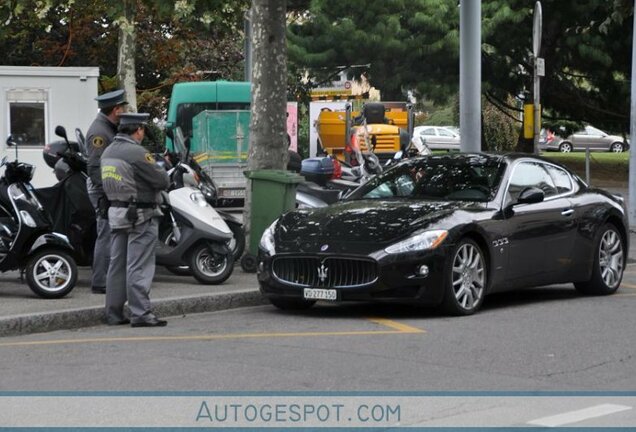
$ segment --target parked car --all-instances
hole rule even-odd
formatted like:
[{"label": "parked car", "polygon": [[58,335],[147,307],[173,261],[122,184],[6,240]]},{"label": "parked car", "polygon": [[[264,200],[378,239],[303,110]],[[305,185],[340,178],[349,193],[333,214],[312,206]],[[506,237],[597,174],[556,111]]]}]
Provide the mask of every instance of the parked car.
[{"label": "parked car", "polygon": [[419,140],[429,148],[433,150],[443,149],[448,150],[460,150],[460,134],[449,128],[440,126],[419,126],[414,128],[413,136],[415,140]]},{"label": "parked car", "polygon": [[620,285],[628,254],[628,224],[624,200],[605,191],[591,188],[565,167],[542,158],[526,155],[450,154],[410,158],[373,178],[339,202],[323,208],[297,210],[284,214],[265,231],[260,242],[258,279],[261,291],[277,308],[300,309],[311,307],[318,299],[331,302],[362,301],[400,302],[438,306],[455,315],[470,315],[480,308],[487,294],[524,287],[573,282],[576,289],[584,294],[603,295],[614,293]]},{"label": "parked car", "polygon": [[625,141],[622,137],[615,135],[610,135],[592,126],[587,125],[584,129],[569,136],[563,139],[546,140],[540,148],[544,150],[557,150],[565,153],[578,150],[598,150],[615,152],[619,153],[629,149],[629,140]]}]

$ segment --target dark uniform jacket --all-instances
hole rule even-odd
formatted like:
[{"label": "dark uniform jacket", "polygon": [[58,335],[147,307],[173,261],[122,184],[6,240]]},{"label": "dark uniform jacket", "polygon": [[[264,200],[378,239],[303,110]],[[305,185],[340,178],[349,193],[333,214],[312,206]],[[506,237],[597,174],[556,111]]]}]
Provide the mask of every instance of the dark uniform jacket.
[{"label": "dark uniform jacket", "polygon": [[[114,140],[102,154],[101,163],[101,179],[104,191],[111,205],[107,214],[111,229],[131,228],[134,224],[140,224],[156,215],[162,215],[157,207],[151,208],[160,202],[160,191],[165,190],[169,184],[169,180],[167,172],[157,164],[153,156],[127,134],[117,134]],[[137,220],[133,223],[127,215],[129,208],[124,205],[136,202],[137,208]]]},{"label": "dark uniform jacket", "polygon": [[105,149],[113,140],[117,132],[117,125],[111,122],[106,115],[100,112],[87,131],[86,144],[88,161],[87,162],[87,173],[91,180],[93,190],[88,192],[97,191],[102,192],[100,165],[100,159]]}]

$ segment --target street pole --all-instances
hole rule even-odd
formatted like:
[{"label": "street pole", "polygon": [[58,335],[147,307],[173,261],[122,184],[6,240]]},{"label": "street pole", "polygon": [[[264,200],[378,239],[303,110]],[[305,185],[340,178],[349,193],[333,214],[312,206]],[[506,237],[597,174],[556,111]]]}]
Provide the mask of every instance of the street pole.
[{"label": "street pole", "polygon": [[244,17],[244,35],[245,33],[244,52],[245,63],[244,70],[244,80],[251,83],[252,77],[252,43],[251,39],[252,37],[251,14],[251,9],[248,9]]},{"label": "street pole", "polygon": [[539,154],[540,125],[541,119],[540,90],[540,80],[538,67],[539,63],[539,57],[541,45],[542,27],[542,10],[540,0],[535,3],[533,26],[533,35],[534,75],[534,139],[533,150],[534,154]]},{"label": "street pole", "polygon": [[462,152],[480,152],[482,147],[481,140],[481,0],[461,0],[460,7],[460,128],[461,142],[460,147]]},{"label": "street pole", "polygon": [[[636,137],[636,14],[635,12],[633,26],[632,58],[631,79],[631,92],[630,115],[630,145],[635,143]],[[630,147],[629,168],[628,193],[628,211],[630,228],[636,228],[636,151]],[[636,9],[636,0],[635,7]]]}]

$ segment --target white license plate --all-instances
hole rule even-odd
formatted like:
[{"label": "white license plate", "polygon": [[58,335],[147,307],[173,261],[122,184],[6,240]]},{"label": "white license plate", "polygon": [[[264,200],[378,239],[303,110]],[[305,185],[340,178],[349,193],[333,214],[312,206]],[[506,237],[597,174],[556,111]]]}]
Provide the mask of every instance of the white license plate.
[{"label": "white license plate", "polygon": [[220,196],[223,198],[244,198],[245,196],[245,189],[222,189],[220,192]]},{"label": "white license plate", "polygon": [[337,300],[337,294],[336,290],[332,289],[319,289],[305,288],[303,292],[304,299],[323,300],[333,301]]}]

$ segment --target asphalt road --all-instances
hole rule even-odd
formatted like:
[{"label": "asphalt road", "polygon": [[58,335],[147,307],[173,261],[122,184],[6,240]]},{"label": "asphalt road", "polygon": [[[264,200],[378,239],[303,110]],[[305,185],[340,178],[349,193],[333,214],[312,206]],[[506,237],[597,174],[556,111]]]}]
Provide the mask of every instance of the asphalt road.
[{"label": "asphalt road", "polygon": [[461,318],[447,317],[430,310],[399,306],[321,304],[303,313],[287,313],[265,306],[171,318],[168,327],[156,329],[99,326],[75,330],[3,338],[0,342],[1,367],[0,390],[79,391],[301,390],[324,391],[415,391],[600,390],[636,390],[636,331],[636,264],[628,267],[623,286],[616,295],[605,297],[581,297],[569,285],[489,296],[480,314]]}]

